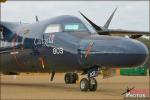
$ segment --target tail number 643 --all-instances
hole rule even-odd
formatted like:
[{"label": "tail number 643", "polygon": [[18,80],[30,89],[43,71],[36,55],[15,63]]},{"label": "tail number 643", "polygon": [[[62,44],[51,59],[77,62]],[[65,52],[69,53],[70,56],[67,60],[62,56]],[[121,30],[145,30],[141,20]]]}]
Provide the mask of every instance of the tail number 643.
[{"label": "tail number 643", "polygon": [[53,48],[53,54],[63,54],[63,48]]}]

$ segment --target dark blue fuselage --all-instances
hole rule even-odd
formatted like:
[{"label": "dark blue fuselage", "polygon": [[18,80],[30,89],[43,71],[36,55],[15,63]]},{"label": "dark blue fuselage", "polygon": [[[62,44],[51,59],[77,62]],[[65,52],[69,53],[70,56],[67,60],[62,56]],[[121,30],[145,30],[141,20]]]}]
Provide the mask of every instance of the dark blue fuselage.
[{"label": "dark blue fuselage", "polygon": [[[139,41],[127,38],[115,36],[98,35],[94,33],[92,29],[90,29],[79,19],[73,16],[62,16],[58,17],[33,24],[29,25],[23,25],[17,28],[17,31],[10,33],[11,37],[7,36],[4,42],[10,43],[10,46],[5,46],[1,48],[1,61],[2,71],[7,72],[52,72],[50,71],[60,72],[73,71],[87,69],[96,65],[108,67],[133,67],[138,66],[145,63],[149,55],[147,47]],[[6,25],[7,30],[10,30],[9,25]],[[23,32],[27,30],[29,31],[27,33]],[[6,24],[2,24],[3,26]]]}]

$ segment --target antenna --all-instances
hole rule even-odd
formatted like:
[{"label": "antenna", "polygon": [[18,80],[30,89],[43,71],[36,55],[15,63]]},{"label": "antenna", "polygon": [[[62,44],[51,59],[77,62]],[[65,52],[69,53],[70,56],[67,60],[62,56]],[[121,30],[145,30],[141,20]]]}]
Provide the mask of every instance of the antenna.
[{"label": "antenna", "polygon": [[36,22],[39,22],[38,16],[35,16]]}]

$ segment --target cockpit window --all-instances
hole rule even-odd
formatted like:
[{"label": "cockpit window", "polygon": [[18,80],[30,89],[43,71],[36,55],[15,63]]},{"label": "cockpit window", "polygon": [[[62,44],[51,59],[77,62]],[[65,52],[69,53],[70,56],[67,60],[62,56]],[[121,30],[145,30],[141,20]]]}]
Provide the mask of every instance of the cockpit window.
[{"label": "cockpit window", "polygon": [[44,33],[48,33],[61,32],[61,26],[58,24],[50,24],[52,25],[48,25],[45,30]]},{"label": "cockpit window", "polygon": [[80,32],[91,33],[95,33],[95,30],[92,28],[93,27],[88,24],[83,22],[84,23],[71,23],[57,24],[53,24],[47,25],[44,31],[44,33],[50,33],[65,32]]},{"label": "cockpit window", "polygon": [[73,31],[78,32],[85,32],[86,31],[87,33],[87,28],[81,23],[67,23],[69,24],[64,24],[63,27],[63,31],[68,32],[75,32]]}]

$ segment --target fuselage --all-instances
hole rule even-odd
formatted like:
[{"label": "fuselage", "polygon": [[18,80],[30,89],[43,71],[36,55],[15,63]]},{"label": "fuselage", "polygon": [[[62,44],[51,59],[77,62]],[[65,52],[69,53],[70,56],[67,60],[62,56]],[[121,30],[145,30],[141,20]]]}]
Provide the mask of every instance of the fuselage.
[{"label": "fuselage", "polygon": [[1,68],[3,72],[52,72],[50,71],[60,72],[73,71],[87,69],[96,65],[108,67],[135,67],[145,63],[149,55],[147,47],[142,43],[136,40],[131,39],[117,36],[98,35],[92,27],[92,26],[86,24],[78,18],[73,16],[65,15],[66,16],[61,16],[50,19],[32,24],[22,24],[18,26],[14,29],[13,25],[9,25],[9,23],[2,23],[4,30],[5,36],[4,34],[4,39],[1,39],[2,43],[0,56],[1,56]]}]

